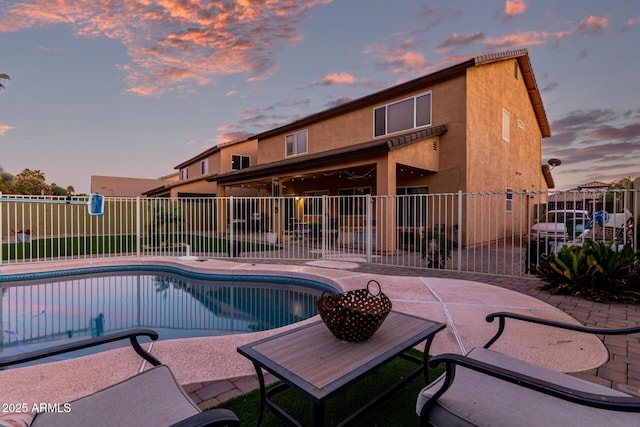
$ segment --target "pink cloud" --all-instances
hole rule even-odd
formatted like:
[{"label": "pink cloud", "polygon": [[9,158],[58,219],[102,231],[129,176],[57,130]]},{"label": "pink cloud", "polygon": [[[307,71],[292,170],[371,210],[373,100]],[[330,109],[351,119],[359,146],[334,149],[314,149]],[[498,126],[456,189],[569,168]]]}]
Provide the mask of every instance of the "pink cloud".
[{"label": "pink cloud", "polygon": [[226,132],[228,133],[223,133],[218,135],[216,138],[212,139],[213,142],[222,143],[230,142],[239,140],[244,139],[250,136],[251,136],[251,134],[246,132]]},{"label": "pink cloud", "polygon": [[353,84],[357,82],[356,78],[348,73],[338,73],[332,72],[323,78],[323,83],[328,85],[337,84]]},{"label": "pink cloud", "polygon": [[526,10],[527,6],[525,0],[506,0],[505,7],[505,14],[508,16],[513,16],[518,15],[522,13]]},{"label": "pink cloud", "polygon": [[402,64],[410,67],[414,67],[423,66],[426,62],[423,54],[416,52],[407,52],[403,54],[396,57],[396,61]]},{"label": "pink cloud", "polygon": [[4,135],[7,132],[11,130],[15,129],[15,127],[7,125],[4,125],[0,124],[0,136]]},{"label": "pink cloud", "polygon": [[329,72],[323,79],[319,81],[315,81],[311,83],[298,87],[297,89],[305,89],[322,86],[343,85],[356,85],[375,86],[375,83],[373,81],[366,79],[360,79],[348,73],[344,72]]},{"label": "pink cloud", "polygon": [[199,86],[209,84],[216,76],[239,73],[247,73],[258,79],[275,71],[274,53],[285,44],[295,44],[303,38],[296,27],[309,17],[316,5],[329,3],[333,0],[298,0],[259,2],[244,0],[232,2],[203,2],[176,0],[161,0],[157,2],[126,0],[114,2],[97,2],[93,0],[79,0],[72,2],[52,2],[48,0],[29,0],[19,3],[12,3],[0,10],[0,33],[53,25],[69,25],[79,37],[106,37],[120,40],[126,48],[131,62],[117,66],[124,74],[129,93],[146,96],[159,95],[170,91],[188,92]]},{"label": "pink cloud", "polygon": [[478,32],[471,34],[459,34],[455,33],[449,37],[443,42],[434,49],[437,52],[442,52],[468,46],[469,45],[483,38],[483,33]]},{"label": "pink cloud", "polygon": [[640,17],[636,18],[630,18],[626,21],[625,26],[626,27],[632,27],[632,26],[640,24]]},{"label": "pink cloud", "polygon": [[363,51],[364,54],[369,55],[379,60],[382,67],[392,69],[392,74],[404,74],[412,71],[417,72],[423,72],[429,65],[422,53],[412,51],[402,47],[396,48],[392,48],[376,43],[367,46]]},{"label": "pink cloud", "polygon": [[499,38],[489,37],[484,40],[484,44],[496,48],[514,47],[523,46],[527,46],[544,44],[548,37],[552,36],[551,33],[532,31],[527,31],[519,33],[511,34]]},{"label": "pink cloud", "polygon": [[584,33],[596,34],[600,32],[606,28],[609,24],[609,20],[608,18],[592,16],[592,15],[587,18],[579,22],[578,31]]}]

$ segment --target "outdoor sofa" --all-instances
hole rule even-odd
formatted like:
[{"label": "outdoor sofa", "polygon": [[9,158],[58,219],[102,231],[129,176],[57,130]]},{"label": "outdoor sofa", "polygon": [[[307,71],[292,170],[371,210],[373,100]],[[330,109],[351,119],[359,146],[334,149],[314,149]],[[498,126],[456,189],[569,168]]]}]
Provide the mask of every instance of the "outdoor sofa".
[{"label": "outdoor sofa", "polygon": [[99,345],[121,340],[129,340],[136,353],[153,366],[125,380],[68,403],[65,410],[38,413],[30,420],[31,414],[15,414],[23,425],[57,427],[91,426],[95,427],[126,426],[152,426],[156,427],[169,426],[193,427],[200,426],[240,426],[239,420],[232,411],[225,409],[216,409],[202,412],[179,385],[168,366],[163,364],[142,348],[137,338],[145,336],[154,340],[159,337],[155,331],[147,329],[133,329],[22,354],[0,358],[0,369]]},{"label": "outdoor sofa", "polygon": [[463,426],[563,426],[640,426],[640,399],[602,385],[586,381],[573,376],[528,363],[489,349],[504,331],[507,318],[515,320],[599,335],[620,335],[640,332],[640,326],[618,329],[602,329],[562,323],[510,313],[501,312],[488,315],[485,321],[499,320],[498,331],[484,347],[471,350],[467,355],[449,354],[438,355],[430,360],[430,366],[435,368],[443,362],[447,370],[441,377],[426,387],[419,393],[415,409],[420,418],[420,425],[456,427]]}]

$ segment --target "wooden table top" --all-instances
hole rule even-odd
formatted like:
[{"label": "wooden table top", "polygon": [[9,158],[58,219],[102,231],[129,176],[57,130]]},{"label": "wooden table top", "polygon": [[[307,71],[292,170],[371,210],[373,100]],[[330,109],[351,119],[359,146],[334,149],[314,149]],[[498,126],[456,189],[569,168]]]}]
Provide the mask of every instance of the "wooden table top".
[{"label": "wooden table top", "polygon": [[402,313],[391,311],[377,332],[367,341],[356,343],[341,341],[334,336],[322,321],[317,322],[258,341],[238,348],[239,352],[280,378],[318,398],[322,398],[377,367],[406,350],[425,340],[443,328],[444,324]]}]

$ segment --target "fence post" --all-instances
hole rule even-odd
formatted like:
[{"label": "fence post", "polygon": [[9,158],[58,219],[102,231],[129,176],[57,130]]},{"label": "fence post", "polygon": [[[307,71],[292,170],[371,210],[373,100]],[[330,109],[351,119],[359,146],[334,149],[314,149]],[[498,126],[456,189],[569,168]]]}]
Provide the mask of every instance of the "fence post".
[{"label": "fence post", "polygon": [[372,207],[373,200],[371,194],[366,194],[366,228],[365,235],[366,243],[365,241],[366,249],[366,262],[371,265],[372,261]]},{"label": "fence post", "polygon": [[234,196],[229,196],[228,201],[228,207],[229,215],[227,219],[228,234],[227,251],[229,258],[233,257],[235,253],[234,230]]},{"label": "fence post", "polygon": [[141,205],[140,207],[141,201],[139,195],[136,199],[136,256],[139,257],[141,256]]},{"label": "fence post", "polygon": [[3,264],[4,259],[3,258],[3,253],[2,249],[3,247],[2,241],[3,243],[3,232],[2,234],[3,228],[3,207],[2,196],[3,194],[0,190],[0,265]]},{"label": "fence post", "polygon": [[462,273],[462,250],[463,246],[462,237],[462,232],[463,226],[462,228],[463,214],[462,216],[463,208],[463,194],[461,190],[459,190],[458,193],[457,219],[458,223],[457,232],[457,243],[458,241],[457,250],[458,248],[457,259],[458,264],[457,271]]},{"label": "fence post", "polygon": [[322,227],[321,233],[322,239],[321,237],[322,253],[322,259],[325,259],[327,254],[327,248],[329,240],[328,236],[329,224],[330,218],[327,204],[328,196],[326,195],[322,195],[321,203],[322,221],[321,227]]}]

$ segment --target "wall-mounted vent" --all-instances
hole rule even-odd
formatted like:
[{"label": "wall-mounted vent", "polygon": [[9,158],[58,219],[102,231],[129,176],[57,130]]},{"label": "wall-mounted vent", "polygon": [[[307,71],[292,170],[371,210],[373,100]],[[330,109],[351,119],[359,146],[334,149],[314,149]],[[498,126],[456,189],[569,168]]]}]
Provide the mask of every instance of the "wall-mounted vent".
[{"label": "wall-mounted vent", "polygon": [[438,151],[438,145],[437,141],[433,141],[432,145],[433,149],[433,151]]}]

